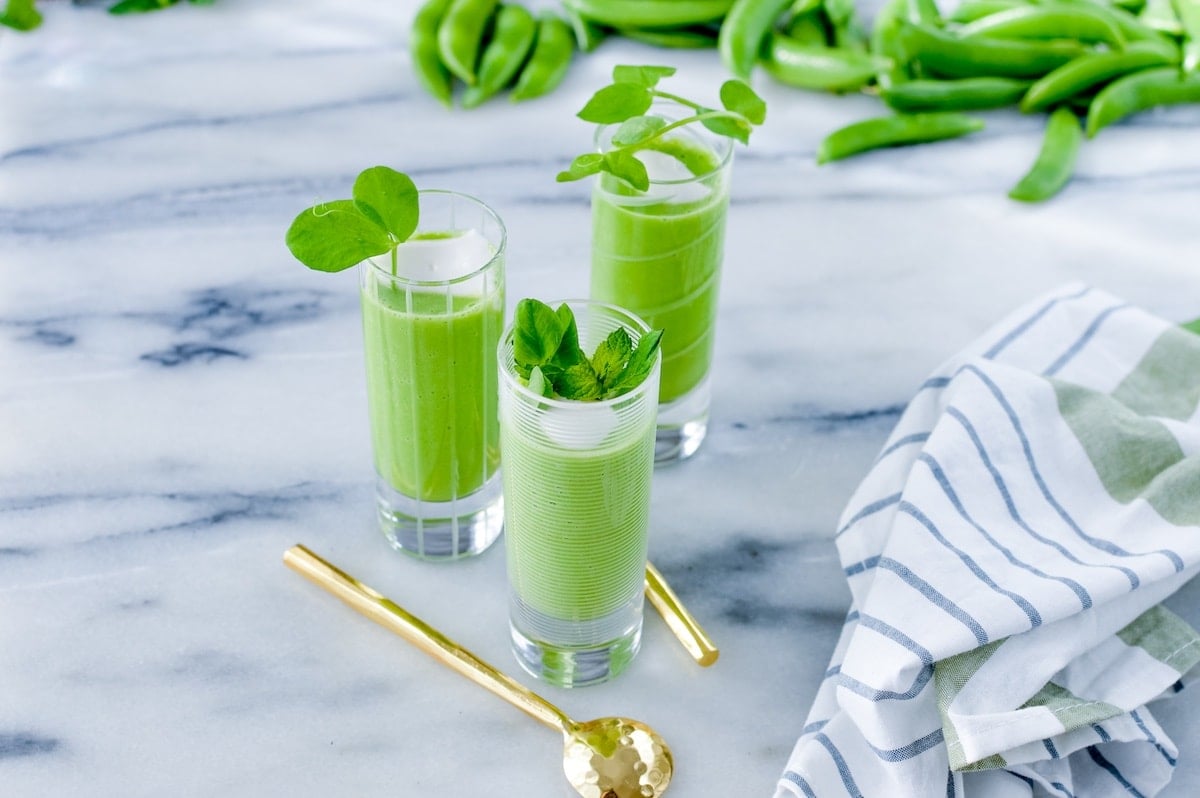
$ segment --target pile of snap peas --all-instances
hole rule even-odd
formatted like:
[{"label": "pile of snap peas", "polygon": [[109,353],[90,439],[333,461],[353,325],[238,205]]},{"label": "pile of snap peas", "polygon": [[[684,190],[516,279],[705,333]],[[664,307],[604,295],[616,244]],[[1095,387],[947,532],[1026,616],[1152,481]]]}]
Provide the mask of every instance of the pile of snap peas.
[{"label": "pile of snap peas", "polygon": [[[851,48],[832,43],[841,66],[867,58],[875,59],[876,72],[866,74],[866,65],[838,88],[875,90],[895,113],[830,132],[817,151],[818,164],[885,146],[931,142],[983,130],[983,121],[960,112],[1015,106],[1027,113],[1048,112],[1042,148],[1027,174],[1009,192],[1010,198],[1039,203],[1061,191],[1070,179],[1082,140],[1131,114],[1157,106],[1200,101],[1200,0],[966,0],[945,18],[932,0],[888,0],[878,15],[865,48],[855,39]],[[777,43],[767,51],[767,71],[786,82],[800,84],[770,62],[779,48]],[[786,30],[772,36],[788,35],[798,25],[794,12]]]},{"label": "pile of snap peas", "polygon": [[934,0],[887,0],[865,36],[849,0],[736,0],[721,30],[720,52],[729,69],[746,76],[757,61],[778,81],[803,88],[876,93],[895,113],[857,123],[831,133],[817,148],[818,164],[883,147],[931,142],[970,134],[984,128],[983,120],[961,112],[1015,106],[1026,112],[1049,112],[1041,151],[1027,174],[1008,193],[1014,199],[1033,203],[1055,196],[1070,179],[1081,142],[1128,115],[1157,106],[1200,101],[1200,0],[966,0],[944,18]]},{"label": "pile of snap peas", "polygon": [[465,108],[473,108],[512,85],[511,98],[515,101],[531,99],[552,91],[564,78],[571,62],[575,46],[574,34],[565,21],[552,12],[543,12],[536,17],[522,5],[494,0],[428,0],[415,15],[410,36],[410,53],[418,81],[437,99],[449,107],[453,103],[455,78],[467,85],[460,100]]}]

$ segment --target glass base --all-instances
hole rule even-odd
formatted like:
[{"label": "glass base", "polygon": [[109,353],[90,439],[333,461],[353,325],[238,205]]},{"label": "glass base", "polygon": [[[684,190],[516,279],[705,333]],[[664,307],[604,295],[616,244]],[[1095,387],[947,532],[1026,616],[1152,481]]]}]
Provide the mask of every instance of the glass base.
[{"label": "glass base", "polygon": [[380,527],[389,544],[399,551],[422,560],[435,561],[450,561],[467,558],[482,553],[498,539],[503,527],[503,503],[501,479],[498,471],[480,490],[463,498],[448,502],[429,502],[411,498],[396,491],[383,478],[377,478],[377,504]]},{"label": "glass base", "polygon": [[[642,602],[640,595],[615,612],[601,619],[575,622],[552,618],[533,610],[514,597],[510,599],[510,628],[512,649],[519,665],[529,674],[552,685],[567,688],[582,687],[609,681],[626,669],[640,649],[642,626]],[[552,643],[543,639],[551,636],[562,642]],[[603,640],[598,643],[586,642],[593,639]]]},{"label": "glass base", "polygon": [[699,448],[707,433],[710,401],[710,383],[707,375],[698,385],[685,395],[665,404],[660,404],[658,409],[655,446],[655,465],[665,465],[682,461],[692,456]]}]

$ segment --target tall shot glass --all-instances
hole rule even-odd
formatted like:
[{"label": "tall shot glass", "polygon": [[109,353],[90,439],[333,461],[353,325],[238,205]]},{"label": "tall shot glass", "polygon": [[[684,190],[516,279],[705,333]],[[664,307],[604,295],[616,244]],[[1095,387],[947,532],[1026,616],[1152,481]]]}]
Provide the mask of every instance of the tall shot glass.
[{"label": "tall shot glass", "polygon": [[[686,459],[698,449],[707,432],[711,389],[709,380],[732,168],[732,139],[713,134],[700,125],[690,124],[676,130],[635,154],[646,164],[650,179],[649,189],[642,193],[604,172],[595,179],[592,196],[591,298],[630,309],[655,329],[663,329],[663,359],[655,459],[660,464]],[[648,113],[674,122],[692,112],[673,103],[656,102]],[[600,152],[609,151],[616,124],[598,128],[595,143]]]},{"label": "tall shot glass", "polygon": [[[640,646],[656,415],[661,353],[648,377],[629,393],[604,401],[578,401],[547,398],[529,389],[516,370],[513,354],[513,330],[509,328],[499,349],[501,442],[505,460],[503,479],[506,513],[506,543],[512,647],[520,666],[533,675],[558,686],[575,687],[606,681],[620,673],[632,660]],[[612,332],[622,326],[635,342],[650,329],[642,320],[622,309],[600,303],[571,301],[582,349],[589,354]]]},{"label": "tall shot glass", "polygon": [[419,191],[420,225],[411,238],[396,249],[395,259],[384,256],[363,262],[359,268],[369,412],[377,486],[378,519],[386,539],[398,550],[428,560],[456,559],[480,553],[495,541],[503,526],[503,503],[499,472],[496,350],[503,327],[505,229],[499,217],[478,199],[448,191]]}]

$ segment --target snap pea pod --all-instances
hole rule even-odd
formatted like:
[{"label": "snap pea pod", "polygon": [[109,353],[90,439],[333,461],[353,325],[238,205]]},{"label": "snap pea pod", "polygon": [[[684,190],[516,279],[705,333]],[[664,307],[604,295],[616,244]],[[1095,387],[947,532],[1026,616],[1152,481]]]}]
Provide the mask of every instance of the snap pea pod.
[{"label": "snap pea pod", "polygon": [[899,40],[900,20],[907,7],[907,0],[887,0],[875,17],[870,39],[870,51],[878,57],[890,59],[891,66],[878,72],[875,79],[880,86],[885,88],[907,80],[911,77],[907,66],[908,58]]},{"label": "snap pea pod", "polygon": [[879,148],[910,145],[938,141],[961,136],[984,129],[984,122],[980,119],[952,112],[907,115],[902,114],[865,120],[834,131],[821,142],[817,154],[817,163],[822,164]]},{"label": "snap pea pod", "polygon": [[1115,24],[1096,7],[1079,4],[1069,5],[1021,6],[999,12],[963,26],[958,33],[965,38],[983,37],[1005,39],[1045,39],[1049,40],[1070,39],[1091,43],[1104,43],[1120,49],[1125,45],[1125,37]]},{"label": "snap pea pod", "polygon": [[1173,7],[1179,20],[1184,34],[1183,53],[1183,69],[1188,72],[1195,71],[1200,64],[1200,0],[1173,0]]},{"label": "snap pea pod", "polygon": [[1011,78],[993,77],[975,77],[946,81],[922,79],[903,82],[881,88],[880,95],[889,106],[897,111],[906,112],[981,110],[1005,107],[1016,104],[1032,85],[1031,81]]},{"label": "snap pea pod", "polygon": [[412,24],[409,43],[410,55],[418,81],[431,95],[448,107],[452,102],[452,75],[440,59],[438,47],[438,27],[452,0],[428,0],[418,11]]},{"label": "snap pea pod", "polygon": [[785,84],[802,88],[829,91],[849,91],[858,89],[868,84],[879,70],[887,66],[888,61],[866,53],[827,47],[817,47],[801,44],[779,33],[775,33],[770,38],[763,64],[764,68],[772,77]]},{"label": "snap pea pod", "polygon": [[564,4],[563,10],[575,36],[576,43],[580,51],[587,53],[592,52],[605,37],[604,29],[590,20],[582,16],[569,6]]},{"label": "snap pea pod", "polygon": [[982,37],[967,40],[928,26],[913,25],[901,20],[899,34],[901,45],[907,54],[926,68],[943,77],[953,78],[972,77],[1001,77],[1036,78],[1058,67],[1085,52],[1083,44],[1071,41],[1033,41],[1011,40]]},{"label": "snap pea pod", "polygon": [[438,44],[441,61],[451,72],[469,85],[476,85],[476,66],[485,31],[498,5],[498,0],[452,0],[438,28]]},{"label": "snap pea pod", "polygon": [[1159,67],[1129,74],[1114,81],[1100,91],[1091,103],[1088,113],[1086,131],[1089,138],[1094,137],[1101,129],[1134,113],[1158,106],[1186,103],[1200,103],[1200,73],[1194,72],[1181,74],[1176,67]]},{"label": "snap pea pod", "polygon": [[574,50],[574,35],[567,23],[551,11],[539,14],[536,39],[533,51],[521,72],[511,96],[513,101],[522,101],[544,95],[559,85],[567,73]]},{"label": "snap pea pod", "polygon": [[616,33],[627,38],[657,47],[676,49],[704,49],[718,47],[718,39],[716,33],[705,28],[644,29],[640,28],[618,28]]},{"label": "snap pea pod", "polygon": [[1023,112],[1042,111],[1119,76],[1151,67],[1168,65],[1175,62],[1158,50],[1135,43],[1123,51],[1089,53],[1079,57],[1051,72],[1032,85],[1019,104]]},{"label": "snap pea pod", "polygon": [[785,34],[791,39],[797,43],[809,46],[827,46],[829,42],[828,35],[820,10],[812,10],[792,17],[784,29]]},{"label": "snap pea pod", "polygon": [[867,52],[867,38],[858,20],[854,0],[823,0],[823,7],[832,29],[834,43],[837,47]]},{"label": "snap pea pod", "polygon": [[1008,197],[1025,202],[1040,202],[1056,195],[1071,178],[1083,134],[1079,120],[1073,111],[1060,107],[1049,116],[1040,152],[1030,170],[1010,191]]},{"label": "snap pea pod", "polygon": [[951,12],[947,19],[952,22],[963,24],[967,24],[999,12],[1027,5],[1023,0],[966,0]]},{"label": "snap pea pod", "polygon": [[563,4],[585,18],[597,23],[617,28],[646,28],[687,26],[722,19],[729,11],[735,0],[563,0]]},{"label": "snap pea pod", "polygon": [[805,15],[823,8],[823,0],[794,0],[788,12],[789,18],[793,19],[797,17]]},{"label": "snap pea pod", "polygon": [[942,16],[934,0],[907,0],[907,18],[911,23],[935,26],[943,23]]},{"label": "snap pea pod", "polygon": [[463,107],[474,108],[500,91],[517,75],[533,47],[538,25],[531,13],[522,6],[515,4],[502,4],[497,12],[491,40],[480,57],[476,86],[469,86],[463,95]]},{"label": "snap pea pod", "polygon": [[1121,33],[1127,41],[1151,41],[1169,47],[1174,46],[1164,34],[1149,27],[1127,10],[1107,3],[1102,0],[1052,0],[1051,5],[1079,6],[1088,8],[1092,14],[1098,15],[1110,21]]},{"label": "snap pea pod", "polygon": [[793,4],[793,0],[735,0],[721,26],[718,42],[718,48],[723,63],[738,78],[748,81],[765,39],[777,19]]},{"label": "snap pea pod", "polygon": [[1146,6],[1146,0],[1112,0],[1113,7],[1121,9],[1135,15],[1139,13]]},{"label": "snap pea pod", "polygon": [[1138,16],[1139,20],[1152,29],[1162,32],[1174,37],[1181,37],[1183,33],[1183,28],[1172,4],[1172,0],[1149,0]]}]

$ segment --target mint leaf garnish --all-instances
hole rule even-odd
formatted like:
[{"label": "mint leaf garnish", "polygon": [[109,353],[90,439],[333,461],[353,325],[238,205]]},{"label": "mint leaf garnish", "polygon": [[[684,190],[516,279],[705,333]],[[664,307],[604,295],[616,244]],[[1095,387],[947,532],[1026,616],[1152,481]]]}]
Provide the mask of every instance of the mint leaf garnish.
[{"label": "mint leaf garnish", "polygon": [[599,380],[605,384],[611,384],[624,368],[633,350],[632,341],[627,331],[623,328],[617,328],[597,348],[592,359],[592,363]]},{"label": "mint leaf garnish", "polygon": [[377,166],[365,170],[359,174],[355,181],[352,192],[355,206],[366,216],[374,221],[400,242],[407,240],[416,229],[418,222],[418,191],[412,180],[406,175],[385,166]]},{"label": "mint leaf garnish", "polygon": [[598,399],[602,396],[604,389],[590,363],[585,360],[566,369],[555,383],[555,389],[564,398],[574,400],[591,400]]},{"label": "mint leaf garnish", "polygon": [[653,367],[657,351],[663,334],[663,330],[652,330],[640,338],[636,347],[624,368],[607,388],[606,398],[614,397],[633,389],[643,381],[649,374]]},{"label": "mint leaf garnish", "polygon": [[359,174],[353,186],[353,199],[321,203],[300,213],[291,224],[286,235],[286,244],[294,256],[311,270],[338,272],[349,268],[368,258],[391,252],[393,275],[396,269],[396,248],[411,236],[419,223],[419,199],[416,187],[406,175],[384,166],[368,168]]},{"label": "mint leaf garnish", "polygon": [[553,396],[553,387],[551,383],[545,376],[540,366],[534,366],[531,371],[528,380],[528,386],[530,390],[539,395],[547,397]]},{"label": "mint leaf garnish", "polygon": [[[673,67],[618,65],[613,70],[614,83],[597,90],[577,115],[580,119],[598,124],[621,124],[610,140],[612,148],[599,159],[592,153],[575,158],[568,169],[558,173],[555,180],[562,182],[580,180],[601,172],[609,173],[640,191],[649,189],[649,179],[644,165],[634,154],[640,150],[661,149],[668,133],[683,126],[698,122],[713,133],[748,144],[752,130],[766,120],[766,103],[744,82],[736,79],[727,81],[719,88],[722,109],[709,108],[680,96],[658,89],[659,81],[676,73]],[[656,99],[671,101],[692,111],[691,115],[669,123],[660,117],[646,114]]]},{"label": "mint leaf garnish", "polygon": [[564,327],[557,314],[548,306],[536,300],[526,299],[517,304],[514,332],[514,359],[523,376],[528,377],[534,367],[546,366],[558,350],[563,338]]},{"label": "mint leaf garnish", "polygon": [[620,327],[598,345],[590,360],[579,346],[576,321],[570,307],[563,303],[556,311],[536,299],[523,299],[517,305],[513,337],[513,356],[517,372],[525,380],[529,389],[538,395],[580,401],[615,398],[640,385],[653,367],[662,332],[657,330],[643,335],[635,348],[627,331]]},{"label": "mint leaf garnish", "polygon": [[1197,319],[1183,325],[1184,329],[1186,329],[1192,332],[1200,334],[1200,319]]}]

